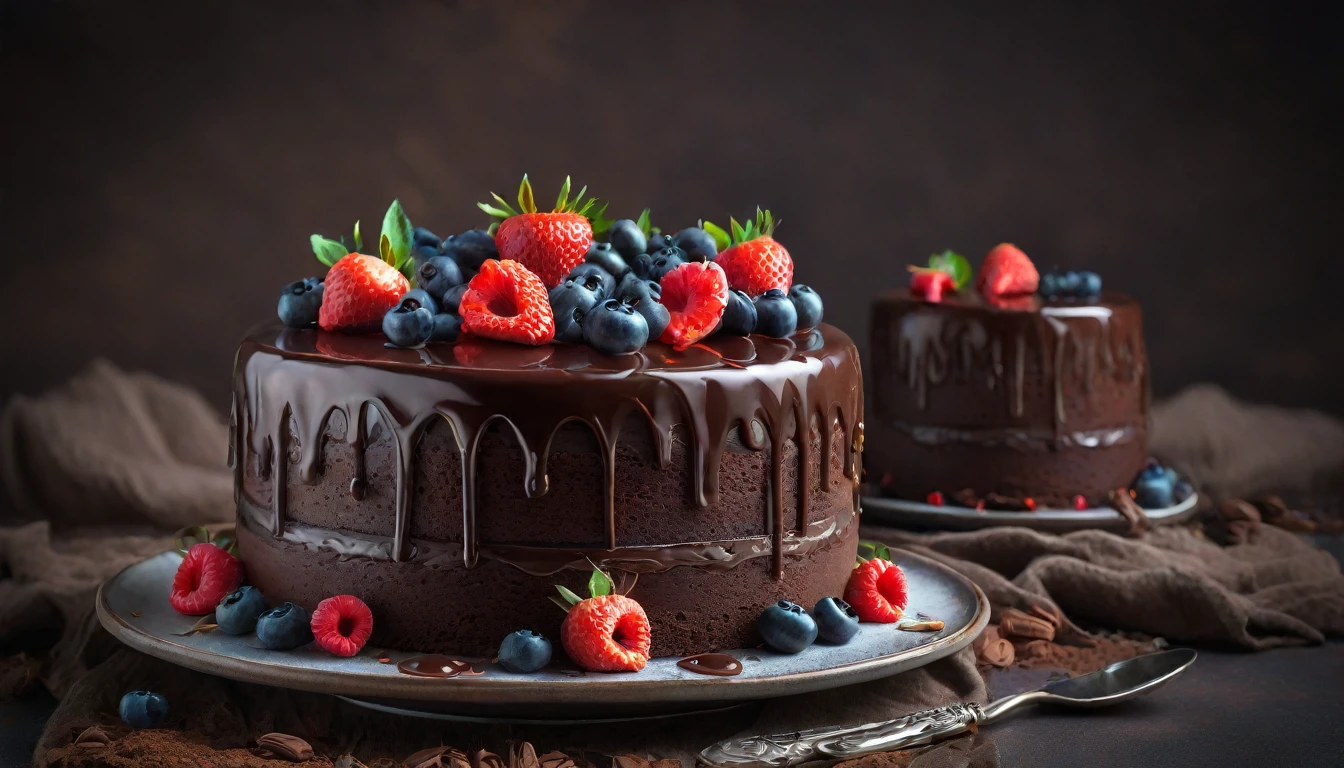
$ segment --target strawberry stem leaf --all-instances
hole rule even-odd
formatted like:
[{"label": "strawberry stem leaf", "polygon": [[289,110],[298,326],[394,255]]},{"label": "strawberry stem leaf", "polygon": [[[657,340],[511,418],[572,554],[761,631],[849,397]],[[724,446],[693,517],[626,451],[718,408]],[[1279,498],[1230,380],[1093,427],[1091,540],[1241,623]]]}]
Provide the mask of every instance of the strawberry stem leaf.
[{"label": "strawberry stem leaf", "polygon": [[358,220],[354,223],[353,238],[356,252],[362,251],[363,247],[362,238],[360,230],[360,221]]},{"label": "strawberry stem leaf", "polygon": [[580,597],[575,593],[562,585],[556,585],[556,588],[561,597],[571,606],[582,602],[583,598]]},{"label": "strawberry stem leaf", "polygon": [[537,210],[532,188],[526,174],[525,173],[519,188],[518,196],[519,210],[523,213],[535,213]]},{"label": "strawberry stem leaf", "polygon": [[928,264],[929,268],[946,273],[952,277],[956,290],[962,290],[969,284],[973,276],[973,271],[969,262],[965,257],[950,250],[946,250],[942,253],[931,255]]},{"label": "strawberry stem leaf", "polygon": [[645,208],[641,213],[636,221],[636,224],[646,238],[651,234],[651,208]]},{"label": "strawberry stem leaf", "polygon": [[380,256],[382,252],[381,238],[386,238],[389,243],[389,248],[392,258],[383,257],[383,259],[400,271],[411,259],[413,240],[413,227],[399,201],[394,199],[386,212],[382,226],[382,235],[380,239]]},{"label": "strawberry stem leaf", "polygon": [[197,525],[184,528],[178,531],[174,536],[173,542],[176,549],[179,553],[185,555],[189,549],[197,544],[209,542],[211,538],[209,531],[203,526]]},{"label": "strawberry stem leaf", "polygon": [[567,613],[572,606],[572,604],[558,596],[549,596],[549,600],[559,607],[563,611]]},{"label": "strawberry stem leaf", "polygon": [[603,572],[599,569],[595,567],[588,584],[589,593],[591,597],[595,597],[611,595],[614,590],[614,585],[611,579]]},{"label": "strawberry stem leaf", "polygon": [[563,210],[568,202],[569,193],[571,188],[571,177],[567,176],[559,194],[556,205],[554,210]]},{"label": "strawberry stem leaf", "polygon": [[309,239],[316,258],[325,266],[330,267],[350,252],[346,246],[340,242],[331,240],[317,234],[312,234]]},{"label": "strawberry stem leaf", "polygon": [[721,252],[729,248],[732,243],[729,233],[711,222],[707,221],[702,221],[701,226],[715,241],[718,251]]}]

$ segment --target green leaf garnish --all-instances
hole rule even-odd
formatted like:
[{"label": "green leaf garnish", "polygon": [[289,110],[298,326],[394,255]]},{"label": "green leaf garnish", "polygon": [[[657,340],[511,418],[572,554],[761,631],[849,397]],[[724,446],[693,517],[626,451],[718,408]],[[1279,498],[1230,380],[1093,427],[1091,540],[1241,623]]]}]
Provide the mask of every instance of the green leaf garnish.
[{"label": "green leaf garnish", "polygon": [[641,213],[636,221],[636,224],[646,238],[651,234],[651,209],[645,208]]},{"label": "green leaf garnish", "polygon": [[[595,236],[606,231],[612,222],[605,219],[606,204],[602,204],[595,198],[585,198],[587,188],[582,186],[576,195],[570,196],[572,185],[570,176],[566,178],[558,196],[556,206],[552,213],[576,213],[589,219]],[[479,208],[494,219],[500,221],[514,216],[538,212],[533,189],[525,173],[520,184],[517,199],[518,209],[494,192],[490,194],[496,203],[477,203]]]},{"label": "green leaf garnish", "polygon": [[567,203],[571,185],[571,178],[567,176],[559,194],[555,208],[558,210],[563,210]]},{"label": "green leaf garnish", "polygon": [[185,555],[190,548],[201,543],[206,543],[210,541],[210,532],[203,526],[197,525],[181,529],[174,536],[173,542],[176,549],[179,553]]},{"label": "green leaf garnish", "polygon": [[568,612],[573,605],[562,598],[554,595],[547,598],[556,605],[563,611]]},{"label": "green leaf garnish", "polygon": [[[412,224],[398,200],[394,200],[387,210],[383,221],[380,242],[380,257],[399,271],[406,272],[408,265],[412,263],[413,231]],[[388,252],[391,258],[384,254],[383,243],[384,238],[388,241]],[[412,268],[409,277],[414,277]]]},{"label": "green leaf garnish", "polygon": [[707,221],[701,221],[701,227],[714,239],[718,251],[722,252],[731,246],[731,239],[729,233],[711,222]]},{"label": "green leaf garnish", "polygon": [[396,257],[392,250],[390,238],[385,233],[380,236],[379,249],[379,255],[382,260],[390,265],[396,267]]},{"label": "green leaf garnish", "polygon": [[929,259],[929,268],[946,273],[953,278],[955,289],[961,290],[970,283],[973,276],[973,271],[969,262],[965,257],[950,250],[946,250],[942,253],[931,255]]},{"label": "green leaf garnish", "polygon": [[531,185],[526,174],[524,174],[519,190],[518,195],[519,210],[524,213],[535,213],[537,210]]},{"label": "green leaf garnish", "polygon": [[879,559],[891,561],[891,554],[889,548],[884,544],[880,542],[861,540],[858,549],[860,557],[860,562],[873,559]]},{"label": "green leaf garnish", "polygon": [[348,248],[340,242],[331,240],[314,233],[309,239],[316,258],[325,266],[330,267],[350,252]]},{"label": "green leaf garnish", "polygon": [[590,596],[595,597],[604,596],[612,594],[614,590],[614,585],[610,578],[599,569],[595,568],[589,581],[588,586]]},{"label": "green leaf garnish", "polygon": [[580,597],[575,593],[562,585],[556,585],[556,588],[562,598],[570,605],[576,605],[584,599]]},{"label": "green leaf garnish", "polygon": [[600,207],[595,210],[589,217],[594,236],[599,236],[605,234],[611,227],[615,221],[604,217],[609,203],[603,203]]},{"label": "green leaf garnish", "polygon": [[360,221],[358,220],[354,223],[353,238],[356,251],[362,251],[363,247],[362,238],[360,230]]},{"label": "green leaf garnish", "polygon": [[735,218],[730,217],[731,241],[734,243],[744,242],[747,238],[747,232],[742,225],[737,222]]}]

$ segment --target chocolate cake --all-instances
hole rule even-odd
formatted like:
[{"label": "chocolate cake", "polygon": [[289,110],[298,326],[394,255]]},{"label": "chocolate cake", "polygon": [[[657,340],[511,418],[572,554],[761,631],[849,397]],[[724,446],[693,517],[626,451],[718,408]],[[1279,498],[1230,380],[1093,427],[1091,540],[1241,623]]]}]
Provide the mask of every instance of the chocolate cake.
[{"label": "chocolate cake", "polygon": [[[558,583],[579,591],[596,564],[619,582],[639,581],[635,593],[651,621],[653,655],[693,654],[756,644],[756,616],[781,597],[806,605],[841,592],[854,564],[858,529],[857,462],[863,441],[861,372],[855,346],[843,332],[823,324],[783,339],[714,335],[682,351],[652,340],[636,354],[608,355],[577,344],[519,345],[473,337],[414,349],[390,348],[385,337],[266,326],[242,342],[235,364],[231,461],[235,464],[239,551],[248,577],[269,599],[311,606],[332,595],[351,593],[367,603],[376,618],[372,644],[399,649],[490,656],[508,633],[527,627],[556,638],[564,614],[547,600]],[[1012,426],[1035,418],[1050,398],[1022,384],[1031,368],[1012,362],[1035,314],[1017,320],[966,307],[984,336],[984,355],[1006,355],[1009,373],[978,396],[984,407],[951,415],[954,394],[975,390],[920,386],[919,406],[889,396],[894,368],[880,372],[886,417],[965,429],[994,397],[1006,398],[1008,417],[985,422]],[[1138,311],[1120,304],[1124,317],[1104,335],[1118,371],[1140,378],[1121,387],[1122,375],[1098,377],[1097,397],[1110,401],[1141,385],[1141,368],[1121,357],[1137,331]],[[1104,453],[1125,452],[1143,428],[1129,418],[1116,423],[1135,431],[1110,440]],[[918,341],[920,378],[930,376],[928,341]],[[1067,422],[1068,430],[1092,430],[1093,421]],[[896,301],[891,310],[928,312]],[[1078,339],[1102,339],[1088,329]],[[907,448],[905,462],[923,455]]]},{"label": "chocolate cake", "polygon": [[974,291],[952,292],[935,301],[902,288],[882,295],[872,309],[870,376],[876,417],[868,419],[867,474],[888,494],[912,500],[942,499],[972,506],[988,498],[1009,506],[1069,508],[1076,505],[1105,506],[1108,491],[1129,488],[1147,461],[1148,377],[1140,305],[1131,298],[1111,291],[1086,301],[1029,294],[995,302]]}]

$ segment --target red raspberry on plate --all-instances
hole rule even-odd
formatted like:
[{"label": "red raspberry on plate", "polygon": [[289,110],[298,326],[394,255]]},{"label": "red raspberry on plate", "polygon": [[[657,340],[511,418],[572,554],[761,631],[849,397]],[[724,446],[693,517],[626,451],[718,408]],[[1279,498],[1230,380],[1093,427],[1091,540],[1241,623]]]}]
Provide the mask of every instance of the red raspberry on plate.
[{"label": "red raspberry on plate", "polygon": [[586,670],[603,672],[636,671],[643,669],[649,658],[651,638],[649,621],[642,607],[633,599],[619,595],[603,595],[582,600],[570,608],[562,624],[561,639],[564,650],[573,661]]},{"label": "red raspberry on plate", "polygon": [[887,560],[873,559],[861,564],[852,571],[842,599],[853,607],[863,622],[894,623],[901,617],[908,602],[906,579],[900,568]]},{"label": "red raspberry on plate", "polygon": [[321,601],[311,616],[311,628],[315,640],[322,648],[335,655],[345,657],[354,656],[368,642],[373,626],[372,612],[363,601],[353,595],[339,595]]},{"label": "red raspberry on plate", "polygon": [[787,293],[792,283],[793,263],[789,252],[771,237],[776,223],[768,210],[764,211],[758,208],[754,220],[749,220],[745,226],[731,219],[732,245],[719,253],[713,261],[722,267],[732,288],[743,291],[753,298],[771,289],[778,289]]},{"label": "red raspberry on plate", "polygon": [[368,332],[380,329],[384,316],[410,288],[407,278],[391,264],[373,256],[351,253],[337,261],[327,272],[318,325],[324,330],[354,333]]},{"label": "red raspberry on plate", "polygon": [[1007,242],[997,246],[988,253],[980,268],[976,282],[977,290],[987,298],[1030,295],[1036,291],[1039,283],[1039,274],[1031,260],[1017,247]]},{"label": "red raspberry on plate", "polygon": [[214,544],[201,542],[188,549],[175,575],[170,592],[170,603],[177,612],[187,615],[205,615],[213,612],[222,599],[241,585],[243,581],[243,569],[240,560]]},{"label": "red raspberry on plate", "polygon": [[517,261],[507,260],[485,260],[480,271],[471,281],[459,304],[463,330],[480,337],[536,346],[550,342],[554,336],[554,320],[546,288],[538,277]]},{"label": "red raspberry on plate", "polygon": [[691,262],[680,265],[666,274],[661,283],[661,303],[669,312],[671,319],[659,339],[679,350],[684,350],[708,335],[717,327],[727,305],[729,296],[729,283],[723,269],[716,262]]}]

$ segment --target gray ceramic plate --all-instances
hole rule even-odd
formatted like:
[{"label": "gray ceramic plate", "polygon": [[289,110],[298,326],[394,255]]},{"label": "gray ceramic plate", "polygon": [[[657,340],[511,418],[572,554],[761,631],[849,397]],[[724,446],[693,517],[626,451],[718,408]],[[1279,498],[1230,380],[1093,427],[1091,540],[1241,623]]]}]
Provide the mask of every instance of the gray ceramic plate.
[{"label": "gray ceramic plate", "polygon": [[511,674],[491,664],[482,675],[449,679],[418,678],[398,673],[395,662],[415,654],[389,650],[393,663],[378,662],[379,648],[369,646],[353,658],[337,658],[314,646],[285,652],[267,650],[251,635],[236,637],[214,631],[183,636],[197,619],[174,613],[166,597],[181,556],[167,552],[130,566],[100,587],[96,606],[101,623],[118,639],[137,650],[199,671],[253,683],[338,695],[387,708],[446,714],[465,713],[483,717],[593,718],[618,709],[624,716],[710,709],[750,700],[810,692],[897,674],[940,659],[970,644],[989,621],[989,605],[981,590],[948,568],[906,551],[894,550],[894,559],[906,571],[910,597],[909,613],[920,612],[946,622],[940,632],[907,632],[890,625],[863,624],[853,641],[843,646],[816,645],[797,655],[784,655],[760,648],[727,651],[744,662],[744,673],[735,677],[709,677],[680,669],[675,658],[654,658],[640,673],[578,674],[555,665],[532,675]]},{"label": "gray ceramic plate", "polygon": [[[1129,528],[1129,522],[1110,507],[1081,510],[1042,509],[1032,512],[987,510],[983,511],[957,506],[936,506],[925,503],[877,496],[863,496],[862,501],[865,522],[944,529],[976,529],[999,526],[1017,526],[1052,532],[1063,532],[1086,529],[1103,529],[1123,532]],[[1153,524],[1171,524],[1185,521],[1196,511],[1199,494],[1193,494],[1184,501],[1171,507],[1144,510],[1146,515]]]}]

